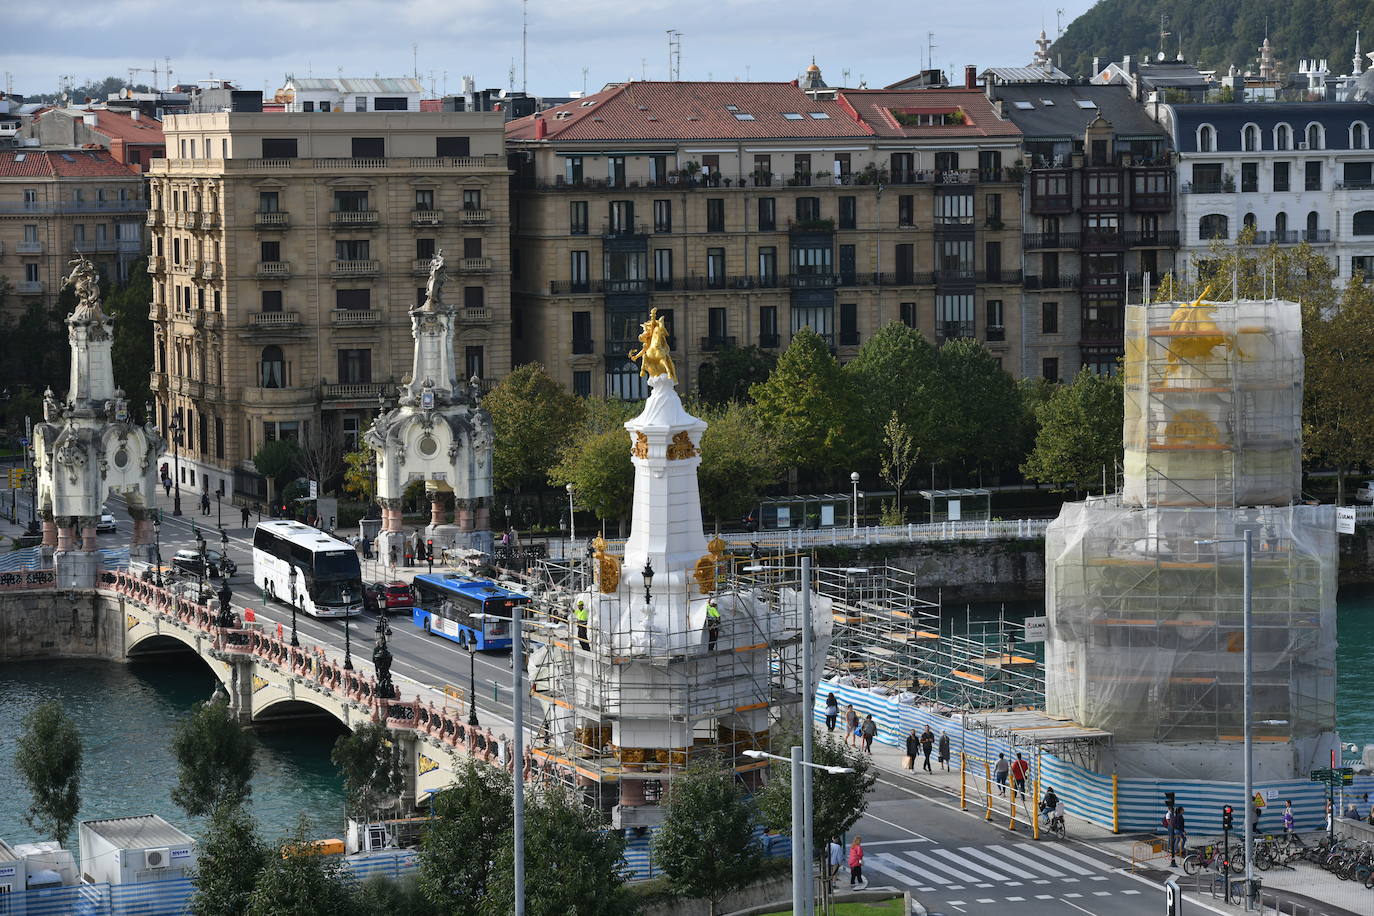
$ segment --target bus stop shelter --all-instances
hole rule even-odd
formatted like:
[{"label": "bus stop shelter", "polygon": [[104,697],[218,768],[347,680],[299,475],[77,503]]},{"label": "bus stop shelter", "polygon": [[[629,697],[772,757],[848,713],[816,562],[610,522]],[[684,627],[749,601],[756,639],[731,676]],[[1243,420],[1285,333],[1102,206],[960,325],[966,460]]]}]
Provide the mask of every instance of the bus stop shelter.
[{"label": "bus stop shelter", "polygon": [[982,488],[956,488],[936,490],[920,490],[920,494],[927,502],[928,521],[933,523],[951,521],[987,521],[991,519],[990,504],[990,490]]}]

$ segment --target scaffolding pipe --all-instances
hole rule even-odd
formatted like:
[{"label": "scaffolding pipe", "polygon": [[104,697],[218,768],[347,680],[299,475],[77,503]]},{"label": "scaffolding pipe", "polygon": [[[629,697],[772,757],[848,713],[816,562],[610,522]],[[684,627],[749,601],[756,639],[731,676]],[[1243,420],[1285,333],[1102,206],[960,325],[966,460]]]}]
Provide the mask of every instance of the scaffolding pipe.
[{"label": "scaffolding pipe", "polygon": [[[814,847],[812,806],[813,802],[813,777],[811,765],[814,761],[813,754],[814,723],[813,718],[814,698],[812,668],[812,649],[813,635],[811,601],[811,557],[804,555],[801,559],[801,586],[802,686],[801,696],[803,765],[802,770],[804,813],[803,853],[808,864],[812,862]],[[808,893],[804,913],[797,916],[809,916],[815,910],[812,895]]]}]

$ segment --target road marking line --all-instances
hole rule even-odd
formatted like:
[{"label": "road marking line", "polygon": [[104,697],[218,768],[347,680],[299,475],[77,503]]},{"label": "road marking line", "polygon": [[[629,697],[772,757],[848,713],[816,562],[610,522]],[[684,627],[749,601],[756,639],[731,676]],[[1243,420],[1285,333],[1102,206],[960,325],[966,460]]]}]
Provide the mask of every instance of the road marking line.
[{"label": "road marking line", "polygon": [[1075,893],[1069,893],[1062,896],[1068,898],[1081,899],[1083,895]]},{"label": "road marking line", "polygon": [[1074,903],[1070,900],[1061,898],[1061,901],[1082,912],[1087,913],[1091,916],[1098,916],[1094,912]]},{"label": "road marking line", "polygon": [[975,902],[982,904],[989,904],[995,902],[995,898],[978,898]]},{"label": "road marking line", "polygon": [[1054,896],[1049,894],[1040,894],[1035,896],[1035,899],[1040,900],[1045,900],[1054,899]]},{"label": "road marking line", "polygon": [[1005,861],[995,858],[977,847],[966,846],[959,849],[968,855],[978,858],[1014,875],[1021,878],[1032,879],[1036,877],[1033,873],[1027,872]]},{"label": "road marking line", "polygon": [[924,842],[934,842],[930,838],[911,830],[908,828],[877,816],[871,813],[867,813],[863,816],[867,817],[911,835]]},{"label": "road marking line", "polygon": [[[1028,856],[1018,854],[1018,862],[1026,867],[1056,878],[1062,878],[1066,873],[1043,863],[1038,860]],[[1009,852],[1014,852],[1014,847],[1010,847],[995,846],[990,848],[1005,849]]]},{"label": "road marking line", "polygon": [[1126,889],[1119,892],[1125,895],[1137,895],[1141,893],[1141,891],[1134,889]]},{"label": "road marking line", "polygon": [[[936,873],[928,871],[917,865],[908,863],[906,859],[897,859],[901,867],[908,869],[915,874],[922,876],[926,882],[941,885],[950,885],[954,882]],[[874,858],[886,859],[896,857],[886,853],[877,853]]]},{"label": "road marking line", "polygon": [[914,842],[935,842],[926,838],[919,838],[917,839],[907,839],[864,842],[863,845],[865,848],[882,846],[897,845],[908,845]]},{"label": "road marking line", "polygon": [[1049,859],[1057,865],[1077,874],[1086,876],[1092,874],[1089,870],[1082,868],[1074,863],[1052,859],[1052,854],[1042,850],[1029,843],[1017,844],[1017,848],[1022,850],[1029,855],[1032,855],[1038,858]]},{"label": "road marking line", "polygon": [[1094,891],[1093,894],[1100,897],[1110,896],[1112,892],[1108,891]]},{"label": "road marking line", "polygon": [[[987,878],[1009,885],[1016,885],[1021,882],[1011,882],[1008,877],[990,869],[962,858],[955,851],[939,848],[931,850],[932,855],[938,855],[966,868]],[[968,880],[972,882],[981,880],[974,876],[969,876]]]},{"label": "road marking line", "polygon": [[1024,902],[1026,898],[1019,896],[1009,896],[1005,898],[1007,902]]},{"label": "road marking line", "polygon": [[1055,844],[1056,854],[1069,856],[1094,867],[1099,870],[1115,871],[1116,866],[1088,855],[1067,847],[1063,844]]}]

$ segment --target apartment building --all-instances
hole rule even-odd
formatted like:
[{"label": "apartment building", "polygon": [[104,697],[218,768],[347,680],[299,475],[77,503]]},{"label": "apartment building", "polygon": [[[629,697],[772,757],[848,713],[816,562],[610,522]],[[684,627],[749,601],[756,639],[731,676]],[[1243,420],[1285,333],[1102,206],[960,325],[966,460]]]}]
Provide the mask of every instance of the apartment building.
[{"label": "apartment building", "polygon": [[694,385],[699,366],[724,347],[756,346],[778,353],[802,325],[814,328],[844,360],[884,324],[902,320],[936,341],[962,336],[980,338],[1014,371],[1019,340],[1021,183],[1013,168],[1020,137],[1011,121],[998,116],[970,77],[964,89],[840,91],[813,94],[793,83],[630,82],[510,123],[506,136],[512,171],[513,346],[519,361],[539,360],[574,392],[636,398],[644,392],[637,367],[626,358],[651,307],[657,307],[672,328],[674,357],[684,385]]},{"label": "apartment building", "polygon": [[1144,273],[1157,278],[1172,269],[1178,234],[1174,219],[1174,173],[1167,148],[1167,135],[1132,98],[1127,87],[987,79],[987,97],[1022,131],[1026,171],[1024,220],[1025,282],[1022,374],[1067,382],[1085,365],[1100,374],[1113,374],[1123,353],[1124,307],[1128,294],[1138,302]]},{"label": "apartment building", "polygon": [[106,148],[117,161],[143,172],[147,172],[153,159],[165,157],[165,142],[161,122],[135,107],[118,110],[102,107],[52,108],[41,112],[33,118],[27,132],[43,146],[86,147],[96,145]]},{"label": "apartment building", "polygon": [[1214,239],[1234,242],[1246,226],[1255,229],[1255,245],[1309,243],[1333,263],[1343,279],[1358,271],[1367,277],[1374,273],[1374,154],[1369,133],[1374,125],[1374,107],[1365,102],[1312,102],[1308,103],[1184,104],[1159,106],[1160,121],[1168,128],[1177,155],[1181,186],[1179,213],[1183,248],[1180,254],[1185,271],[1207,256]]},{"label": "apartment building", "polygon": [[86,254],[103,276],[112,280],[126,278],[131,264],[143,254],[143,221],[147,206],[141,174],[117,161],[104,149],[21,149],[0,151],[0,274],[11,286],[7,307],[13,314],[23,310],[36,298],[53,308],[74,251]]},{"label": "apartment building", "polygon": [[384,385],[399,383],[411,370],[413,347],[408,310],[421,303],[432,256],[442,248],[447,265],[446,300],[461,310],[457,355],[467,376],[496,380],[510,369],[508,173],[503,152],[503,117],[488,113],[349,112],[345,113],[216,113],[171,116],[165,124],[169,159],[155,161],[150,179],[156,361],[152,377],[164,430],[176,418],[181,429],[181,489],[263,499],[267,488],[250,461],[263,442],[276,438],[303,438],[328,428],[351,449],[378,406]]}]

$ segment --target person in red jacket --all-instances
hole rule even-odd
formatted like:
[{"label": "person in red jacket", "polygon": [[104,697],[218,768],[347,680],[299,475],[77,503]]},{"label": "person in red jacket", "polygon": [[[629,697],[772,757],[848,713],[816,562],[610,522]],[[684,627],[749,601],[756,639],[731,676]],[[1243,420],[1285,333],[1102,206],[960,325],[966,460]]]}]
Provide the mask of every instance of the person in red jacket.
[{"label": "person in red jacket", "polygon": [[1010,771],[1013,782],[1013,799],[1019,793],[1022,803],[1026,804],[1026,783],[1030,768],[1029,764],[1024,758],[1022,754],[1018,752],[1015,761],[1011,764]]},{"label": "person in red jacket", "polygon": [[861,837],[855,834],[849,850],[848,861],[850,872],[850,887],[857,885],[867,885],[863,875],[863,863],[864,853],[861,843]]}]

